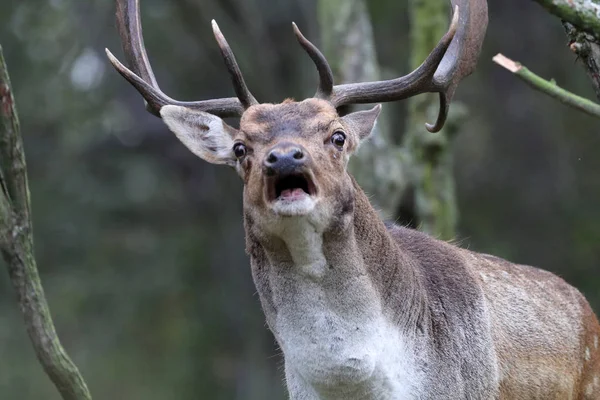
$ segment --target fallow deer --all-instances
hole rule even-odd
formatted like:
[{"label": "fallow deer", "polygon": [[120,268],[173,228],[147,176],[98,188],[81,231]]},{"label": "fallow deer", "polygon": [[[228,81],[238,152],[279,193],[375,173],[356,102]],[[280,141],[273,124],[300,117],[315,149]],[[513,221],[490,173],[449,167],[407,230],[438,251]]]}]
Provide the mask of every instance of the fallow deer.
[{"label": "fallow deer", "polygon": [[[321,80],[315,97],[298,102],[289,99],[280,104],[260,104],[249,92],[229,45],[213,20],[213,29],[238,97],[181,103],[166,96],[157,85],[143,45],[138,0],[117,0],[117,22],[129,70],[106,50],[112,64],[144,97],[148,111],[159,117],[192,152],[208,162],[233,166],[243,181],[243,208],[247,247],[254,279],[268,325],[284,353],[286,382],[291,399],[600,399],[600,327],[595,315],[580,292],[549,272],[462,249],[398,225],[384,223],[346,168],[350,156],[369,135],[380,112],[380,106],[340,116],[336,108],[347,104],[395,101],[425,92],[439,92],[441,103],[438,120],[427,128],[435,132],[443,126],[451,99],[459,81],[474,70],[487,25],[487,4],[485,0],[452,0],[454,11],[450,28],[420,67],[406,76],[388,81],[334,85],[331,70],[321,52],[294,27],[295,34],[316,65]],[[241,116],[239,130],[227,125],[220,117]]]}]

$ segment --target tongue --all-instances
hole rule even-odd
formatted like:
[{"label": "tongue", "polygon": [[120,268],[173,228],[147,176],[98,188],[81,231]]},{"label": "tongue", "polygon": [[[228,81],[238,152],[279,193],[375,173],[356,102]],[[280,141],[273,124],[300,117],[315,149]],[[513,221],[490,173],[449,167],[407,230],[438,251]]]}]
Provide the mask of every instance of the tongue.
[{"label": "tongue", "polygon": [[301,197],[305,195],[305,191],[300,188],[293,188],[289,189],[286,189],[282,190],[280,197],[286,199],[293,199]]}]

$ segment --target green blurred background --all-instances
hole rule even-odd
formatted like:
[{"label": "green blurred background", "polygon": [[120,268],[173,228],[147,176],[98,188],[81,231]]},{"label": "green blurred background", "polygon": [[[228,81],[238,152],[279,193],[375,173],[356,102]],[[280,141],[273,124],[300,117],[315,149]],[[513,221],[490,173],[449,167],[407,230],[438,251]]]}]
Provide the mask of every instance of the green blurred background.
[{"label": "green blurred background", "polygon": [[[109,0],[3,0],[0,4],[0,37],[15,91],[28,160],[38,265],[60,337],[98,399],[285,399],[281,355],[266,327],[252,280],[244,246],[241,210],[241,183],[233,170],[208,164],[193,156],[156,118],[145,112],[139,95],[111,68],[104,55],[104,46],[122,58],[114,20],[114,3]],[[584,292],[596,311],[600,309],[600,123],[534,91],[490,60],[500,51],[578,94],[594,98],[589,80],[568,49],[561,22],[531,1],[508,0],[490,2],[490,25],[477,72],[460,86],[456,97],[470,108],[470,115],[453,144],[459,213],[459,245],[553,271]],[[315,0],[142,0],[142,11],[146,44],[160,86],[174,98],[193,100],[234,95],[210,28],[210,20],[215,17],[232,46],[253,94],[261,101],[278,102],[287,97],[302,98],[313,94],[317,78],[313,65],[294,40],[290,21],[296,21],[307,37],[320,41]],[[0,399],[60,399],[38,364],[27,337],[6,272],[0,275]],[[390,76],[408,72],[408,21],[405,1],[375,0],[368,2],[381,67]],[[401,134],[406,115],[406,102],[383,106],[394,130]]]}]

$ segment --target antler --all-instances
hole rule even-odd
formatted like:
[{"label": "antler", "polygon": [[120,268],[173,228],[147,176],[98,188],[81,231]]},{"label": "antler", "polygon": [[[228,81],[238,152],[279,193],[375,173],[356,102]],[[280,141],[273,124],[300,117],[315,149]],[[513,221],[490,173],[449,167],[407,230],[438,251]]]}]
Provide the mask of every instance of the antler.
[{"label": "antler", "polygon": [[438,92],[440,99],[440,110],[435,125],[425,124],[430,133],[439,131],[445,123],[452,98],[459,82],[473,71],[476,65],[488,22],[486,0],[451,0],[454,12],[450,28],[424,62],[415,70],[409,74],[392,80],[345,84],[333,86],[333,81],[331,69],[322,53],[302,35],[294,23],[294,30],[299,42],[315,63],[320,77],[320,83],[315,97],[327,99],[336,107],[353,104],[396,101],[427,92]]},{"label": "antler", "polygon": [[325,57],[316,46],[306,39],[300,31],[296,24],[292,22],[293,28],[298,41],[314,62],[318,71],[320,79],[317,91],[314,97],[324,99],[330,99],[334,88],[333,84],[334,82],[332,70]]},{"label": "antler", "polygon": [[117,7],[117,24],[126,60],[131,69],[129,69],[116,59],[110,51],[106,49],[107,57],[120,74],[133,85],[144,98],[146,102],[146,109],[152,114],[160,117],[160,109],[166,105],[178,105],[206,112],[222,117],[239,116],[249,107],[258,103],[248,89],[231,49],[214,20],[212,22],[213,31],[233,83],[237,98],[227,98],[190,102],[183,102],[172,99],[162,92],[157,83],[148,59],[143,40],[139,6],[139,0],[116,0]]}]

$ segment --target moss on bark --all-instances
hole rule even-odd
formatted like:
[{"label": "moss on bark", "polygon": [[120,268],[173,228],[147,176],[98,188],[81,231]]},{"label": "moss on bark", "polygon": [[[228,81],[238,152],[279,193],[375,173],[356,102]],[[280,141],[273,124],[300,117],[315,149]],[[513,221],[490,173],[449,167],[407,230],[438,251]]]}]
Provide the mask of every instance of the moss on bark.
[{"label": "moss on bark", "polygon": [[[443,239],[453,239],[456,231],[457,213],[451,151],[450,146],[452,136],[456,129],[456,120],[451,117],[442,131],[435,133],[428,132],[424,125],[425,121],[435,120],[439,108],[438,96],[434,94],[425,94],[410,99],[409,114],[404,141],[404,145],[411,157],[411,181],[413,186],[416,223],[420,229],[430,234]],[[449,3],[437,0],[410,0],[411,69],[415,69],[421,64],[447,30],[450,12]]]}]

